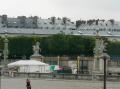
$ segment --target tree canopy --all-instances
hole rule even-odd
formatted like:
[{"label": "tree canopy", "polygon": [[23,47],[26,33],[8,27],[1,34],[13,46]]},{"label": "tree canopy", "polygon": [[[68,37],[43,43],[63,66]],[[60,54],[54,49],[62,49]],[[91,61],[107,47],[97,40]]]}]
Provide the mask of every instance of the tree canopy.
[{"label": "tree canopy", "polygon": [[[39,41],[40,43],[41,53],[39,54],[42,54],[44,56],[59,56],[57,55],[61,56],[65,55],[72,56],[82,55],[89,56],[93,56],[93,49],[95,45],[95,38],[93,37],[78,36],[74,36],[61,34],[58,34],[56,35],[45,37],[34,36],[30,37],[21,36],[15,37],[8,37],[9,41],[9,58],[21,58],[25,56],[28,58],[29,58],[31,54],[32,56],[33,50],[32,52],[32,47],[35,43],[35,42]],[[113,42],[109,41],[107,46],[108,52],[108,54],[113,55],[120,55],[120,42]],[[3,41],[4,39],[0,37],[0,50],[3,50],[3,44],[4,46]]]}]

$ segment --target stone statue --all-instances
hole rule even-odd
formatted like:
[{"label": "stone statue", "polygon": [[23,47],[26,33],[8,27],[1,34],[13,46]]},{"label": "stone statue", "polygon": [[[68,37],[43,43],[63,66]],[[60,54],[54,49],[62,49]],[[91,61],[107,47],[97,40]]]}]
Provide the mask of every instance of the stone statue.
[{"label": "stone statue", "polygon": [[104,62],[102,58],[101,57],[103,54],[105,50],[105,45],[106,47],[104,40],[100,38],[96,38],[96,41],[94,51],[94,58],[93,71],[98,71],[95,73],[99,72],[103,73],[103,66]]},{"label": "stone statue", "polygon": [[36,44],[32,46],[33,48],[33,55],[30,56],[30,59],[33,60],[43,61],[42,55],[40,54],[41,50],[40,46],[40,42],[36,42]]},{"label": "stone statue", "polygon": [[41,51],[40,46],[39,48],[40,44],[41,43],[37,42],[36,43],[33,47],[33,53],[34,51],[33,55],[39,55],[39,51]]},{"label": "stone statue", "polygon": [[99,39],[96,41],[96,45],[94,49],[94,55],[101,55],[103,53],[105,46],[103,40]]}]

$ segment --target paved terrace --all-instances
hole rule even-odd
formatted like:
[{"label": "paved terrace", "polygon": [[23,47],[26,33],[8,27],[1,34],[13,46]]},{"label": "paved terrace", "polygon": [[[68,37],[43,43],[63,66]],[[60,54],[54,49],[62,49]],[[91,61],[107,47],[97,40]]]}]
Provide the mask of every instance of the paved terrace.
[{"label": "paved terrace", "polygon": [[[101,81],[95,81],[79,80],[70,80],[54,79],[30,79],[31,81],[32,89],[103,89],[103,82]],[[24,78],[19,79],[17,78],[11,79],[13,78],[2,78],[1,81],[1,89],[26,89],[25,84],[26,86],[26,79]],[[107,82],[107,89],[120,89],[120,82]]]}]

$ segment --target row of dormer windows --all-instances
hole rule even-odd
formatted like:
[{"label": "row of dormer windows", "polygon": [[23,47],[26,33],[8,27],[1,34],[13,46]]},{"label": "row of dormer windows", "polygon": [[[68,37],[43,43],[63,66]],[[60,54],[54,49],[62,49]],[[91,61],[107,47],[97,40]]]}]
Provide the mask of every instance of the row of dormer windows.
[{"label": "row of dormer windows", "polygon": [[56,27],[38,27],[41,29],[52,29],[55,30],[53,29],[61,30],[65,30],[67,29],[72,30],[76,30],[74,28],[70,28],[62,27],[64,28],[58,27],[54,28]]},{"label": "row of dormer windows", "polygon": [[[112,32],[116,31],[114,32],[120,32],[120,29],[107,29],[103,28],[105,29],[99,29],[99,31],[104,31],[108,30],[109,31],[114,31]],[[80,29],[78,30],[87,31],[96,31],[96,29]]]},{"label": "row of dormer windows", "polygon": [[50,25],[48,24],[53,25],[65,25],[69,26],[70,24],[69,23],[63,24],[65,23],[57,23],[53,24],[52,22],[46,23],[44,23],[38,22],[39,25],[43,24],[46,25]]},{"label": "row of dormer windows", "polygon": [[[43,25],[41,24],[46,25],[50,25],[48,24],[53,25],[65,25],[69,26],[71,24],[67,23],[67,24],[62,23],[58,23],[52,24],[52,22],[48,23],[38,23],[39,25]],[[18,24],[19,26],[19,22],[8,22],[6,23],[13,25],[11,24],[16,24],[17,25]],[[24,22],[28,24],[34,23],[33,24],[35,23],[32,22]],[[2,22],[2,24],[3,24],[3,23]]]},{"label": "row of dormer windows", "polygon": [[109,31],[114,31],[112,32],[116,31],[114,32],[120,32],[120,29],[109,29]]}]

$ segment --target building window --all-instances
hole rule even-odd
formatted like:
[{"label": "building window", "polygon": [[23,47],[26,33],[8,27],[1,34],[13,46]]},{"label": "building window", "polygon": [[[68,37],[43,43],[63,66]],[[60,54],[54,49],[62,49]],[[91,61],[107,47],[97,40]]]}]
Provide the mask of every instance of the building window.
[{"label": "building window", "polygon": [[55,29],[55,27],[52,27],[52,29]]},{"label": "building window", "polygon": [[77,30],[75,28],[71,28],[73,30]]},{"label": "building window", "polygon": [[46,24],[48,23],[43,23]]},{"label": "building window", "polygon": [[40,29],[43,29],[43,27],[40,27]]},{"label": "building window", "polygon": [[52,22],[48,23],[51,24],[52,24]]},{"label": "building window", "polygon": [[64,25],[64,23],[61,23],[61,25]]},{"label": "building window", "polygon": [[45,28],[48,29],[48,27]]},{"label": "building window", "polygon": [[64,30],[66,30],[65,26],[63,29]]},{"label": "building window", "polygon": [[58,30],[60,30],[60,27],[57,27]]}]

